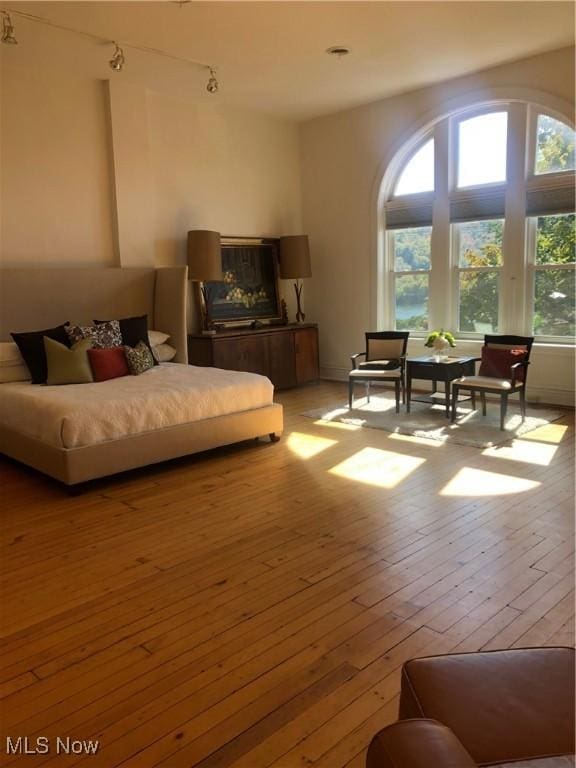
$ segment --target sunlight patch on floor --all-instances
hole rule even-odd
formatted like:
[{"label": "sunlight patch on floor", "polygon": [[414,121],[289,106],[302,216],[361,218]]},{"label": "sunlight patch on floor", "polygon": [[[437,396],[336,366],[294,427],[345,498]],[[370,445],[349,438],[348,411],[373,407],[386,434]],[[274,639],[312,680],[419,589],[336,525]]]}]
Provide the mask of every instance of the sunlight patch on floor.
[{"label": "sunlight patch on floor", "polygon": [[456,474],[440,492],[440,496],[480,497],[506,495],[525,492],[537,488],[542,483],[504,474],[497,473],[474,469],[469,467],[464,467]]},{"label": "sunlight patch on floor", "polygon": [[348,431],[356,431],[362,428],[360,425],[344,423],[342,422],[330,421],[322,419],[313,422],[315,426],[324,426],[337,429]]},{"label": "sunlight patch on floor", "polygon": [[552,445],[547,443],[533,442],[526,442],[523,440],[514,440],[510,446],[496,446],[484,450],[482,455],[494,458],[509,460],[542,466],[548,466],[552,461],[558,449],[557,445]]},{"label": "sunlight patch on floor", "polygon": [[292,432],[287,439],[286,443],[290,451],[302,459],[307,459],[315,456],[338,443],[339,441],[298,432]]},{"label": "sunlight patch on floor", "polygon": [[559,444],[563,439],[568,429],[569,428],[565,425],[550,423],[534,430],[529,433],[522,435],[521,440],[527,440],[538,441],[556,444]]},{"label": "sunlight patch on floor", "polygon": [[359,451],[349,458],[329,470],[330,474],[343,478],[383,488],[393,488],[424,463],[426,459],[368,447]]}]

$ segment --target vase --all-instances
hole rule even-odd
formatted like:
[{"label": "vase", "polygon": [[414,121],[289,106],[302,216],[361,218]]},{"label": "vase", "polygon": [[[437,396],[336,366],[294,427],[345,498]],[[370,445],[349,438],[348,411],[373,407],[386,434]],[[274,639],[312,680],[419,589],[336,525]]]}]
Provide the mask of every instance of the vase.
[{"label": "vase", "polygon": [[443,337],[439,336],[433,341],[434,357],[435,362],[440,362],[446,359],[447,355],[446,353],[450,346],[448,341]]}]

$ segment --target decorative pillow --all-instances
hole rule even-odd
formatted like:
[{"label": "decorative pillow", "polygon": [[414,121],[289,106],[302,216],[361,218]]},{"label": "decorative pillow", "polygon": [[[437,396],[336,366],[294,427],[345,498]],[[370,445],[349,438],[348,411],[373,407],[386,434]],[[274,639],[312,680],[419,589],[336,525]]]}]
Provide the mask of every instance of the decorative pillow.
[{"label": "decorative pillow", "polygon": [[7,366],[0,365],[0,383],[7,383],[23,381],[30,381],[31,375],[26,365],[24,364],[16,364]]},{"label": "decorative pillow", "polygon": [[88,350],[92,347],[91,339],[83,339],[76,343],[70,348],[48,337],[44,337],[44,341],[47,363],[47,385],[75,384],[92,382],[93,378],[88,356]]},{"label": "decorative pillow", "polygon": [[160,344],[152,347],[152,352],[155,358],[159,363],[171,361],[177,354],[177,350],[169,344]]},{"label": "decorative pillow", "polygon": [[30,381],[31,375],[20,353],[17,345],[13,342],[0,342],[0,383],[5,383],[21,381]]},{"label": "decorative pillow", "polygon": [[94,381],[100,382],[129,375],[130,371],[127,364],[125,352],[123,347],[115,347],[107,349],[88,349],[88,356],[93,375]]},{"label": "decorative pillow", "polygon": [[101,324],[89,326],[65,326],[71,345],[81,340],[86,339],[91,340],[93,348],[105,349],[122,346],[122,336],[120,330],[120,326],[118,321],[111,321]]},{"label": "decorative pillow", "polygon": [[15,342],[0,342],[0,367],[14,366],[19,365],[26,365]]},{"label": "decorative pillow", "polygon": [[[119,319],[118,321],[123,345],[135,348],[141,340],[152,352],[151,347],[148,337],[148,315],[131,317]],[[100,325],[111,321],[105,321],[95,320],[96,325]],[[156,362],[152,357],[154,366]]]},{"label": "decorative pillow", "polygon": [[134,348],[127,346],[124,347],[125,354],[129,370],[132,375],[139,375],[152,368],[155,364],[153,356],[149,348],[144,341],[140,341]]},{"label": "decorative pillow", "polygon": [[169,334],[153,330],[148,330],[148,336],[149,346],[153,347],[161,345],[167,342],[170,337]]},{"label": "decorative pillow", "polygon": [[[526,359],[527,353],[526,349],[512,349],[498,348],[482,346],[482,358],[479,373],[480,376],[484,376],[505,379],[511,379],[512,375],[511,366]],[[525,368],[520,368],[516,370],[516,381],[524,381]]]},{"label": "decorative pillow", "polygon": [[71,346],[66,331],[67,323],[56,327],[39,331],[28,332],[24,333],[10,333],[19,350],[29,371],[33,384],[42,384],[46,382],[47,374],[47,364],[43,338],[47,337],[56,341],[67,347]]}]

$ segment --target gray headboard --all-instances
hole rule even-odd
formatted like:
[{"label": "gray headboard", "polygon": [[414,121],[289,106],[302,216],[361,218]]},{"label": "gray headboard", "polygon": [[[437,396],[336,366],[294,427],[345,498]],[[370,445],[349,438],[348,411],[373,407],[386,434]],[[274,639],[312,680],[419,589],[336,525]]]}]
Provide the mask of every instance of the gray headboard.
[{"label": "gray headboard", "polygon": [[51,327],[67,321],[80,324],[89,324],[95,319],[119,318],[147,314],[150,328],[171,334],[170,342],[177,350],[176,362],[187,363],[186,310],[186,291],[187,267],[151,268],[32,268],[6,268],[0,270],[0,341],[10,340],[10,332],[34,330]]}]

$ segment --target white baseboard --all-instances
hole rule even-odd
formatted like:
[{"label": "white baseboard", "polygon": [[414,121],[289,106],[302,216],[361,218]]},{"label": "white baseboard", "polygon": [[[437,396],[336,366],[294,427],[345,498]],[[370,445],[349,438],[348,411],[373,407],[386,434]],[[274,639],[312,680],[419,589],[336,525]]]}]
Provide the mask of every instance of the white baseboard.
[{"label": "white baseboard", "polygon": [[[536,404],[547,405],[559,405],[574,408],[574,391],[559,388],[549,387],[528,387],[527,394],[528,401]],[[320,371],[320,378],[326,380],[332,381],[347,382],[348,378],[349,369],[337,366],[321,366]]]}]

